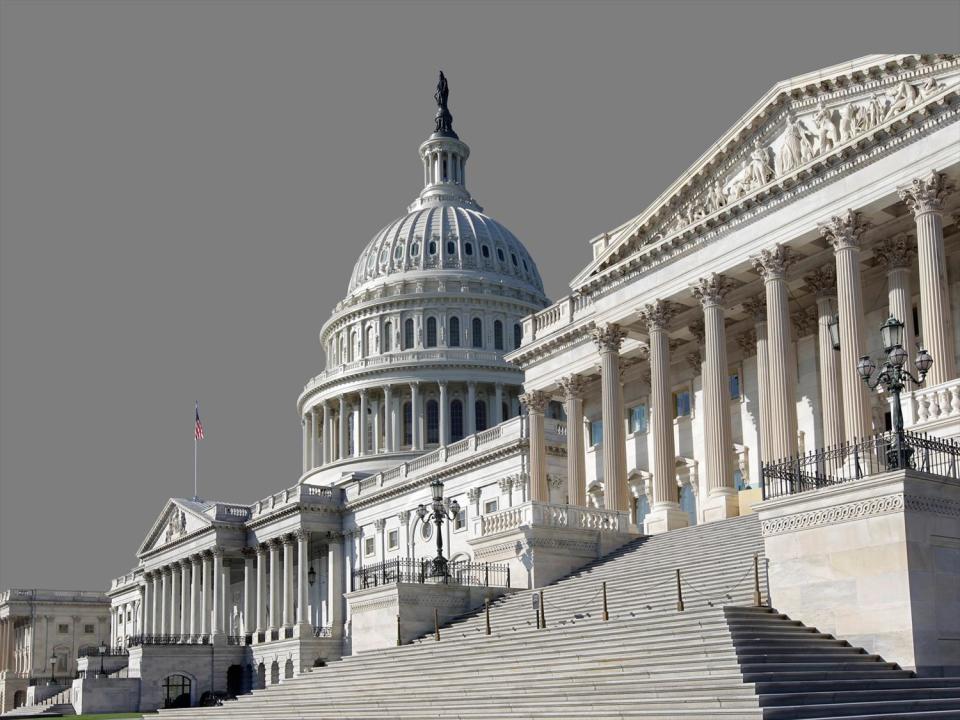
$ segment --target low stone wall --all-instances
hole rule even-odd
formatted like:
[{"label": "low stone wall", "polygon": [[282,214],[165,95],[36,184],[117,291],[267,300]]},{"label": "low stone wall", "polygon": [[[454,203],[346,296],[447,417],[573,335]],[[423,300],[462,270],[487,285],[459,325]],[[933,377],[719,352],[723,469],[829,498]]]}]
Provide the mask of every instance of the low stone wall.
[{"label": "low stone wall", "polygon": [[54,684],[46,683],[44,684],[31,686],[27,689],[26,700],[26,705],[35,705],[44,701],[70,688],[70,684],[58,683]]},{"label": "low stone wall", "polygon": [[127,666],[129,660],[128,656],[104,656],[101,663],[101,658],[98,656],[87,657],[79,658],[77,662],[78,672],[89,677],[93,677],[100,674],[102,668],[104,673],[109,675]]},{"label": "low stone wall", "polygon": [[139,711],[155,710],[163,706],[163,681],[170,675],[183,675],[191,680],[191,705],[196,705],[203,693],[208,691],[223,692],[227,691],[227,674],[229,666],[247,664],[249,648],[241,646],[180,644],[176,645],[145,645],[131,649],[129,661],[129,677],[141,679]]},{"label": "low stone wall", "polygon": [[137,678],[82,678],[73,681],[73,704],[77,714],[128,712],[140,710],[140,696],[141,680]]},{"label": "low stone wall", "polygon": [[758,505],[767,561],[771,604],[780,611],[924,675],[960,674],[960,481],[912,471],[898,471],[792,496],[769,500]]}]

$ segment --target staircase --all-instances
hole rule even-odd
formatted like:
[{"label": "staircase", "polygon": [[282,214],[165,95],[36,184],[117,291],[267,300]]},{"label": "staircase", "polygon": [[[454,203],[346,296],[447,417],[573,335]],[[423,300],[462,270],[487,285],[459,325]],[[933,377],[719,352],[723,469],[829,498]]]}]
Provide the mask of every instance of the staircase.
[{"label": "staircase", "polygon": [[[883,660],[767,609],[753,607],[754,555],[759,554],[759,581],[766,598],[762,542],[755,515],[639,539],[543,589],[546,629],[537,628],[539,591],[523,591],[491,603],[489,637],[483,610],[443,626],[439,643],[431,635],[406,646],[353,656],[214,708],[160,711],[163,719],[216,718],[298,719],[388,717],[393,718],[645,718],[659,720],[734,718],[745,720],[772,718],[917,718],[960,718],[960,679],[921,680]],[[603,620],[603,582],[607,584],[608,621]],[[678,612],[677,569],[684,610]]]}]

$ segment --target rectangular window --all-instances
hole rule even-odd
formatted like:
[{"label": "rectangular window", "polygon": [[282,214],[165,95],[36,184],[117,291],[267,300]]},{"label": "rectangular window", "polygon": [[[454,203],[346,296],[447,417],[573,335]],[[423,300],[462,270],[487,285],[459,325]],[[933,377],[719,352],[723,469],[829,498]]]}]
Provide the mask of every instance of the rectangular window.
[{"label": "rectangular window", "polygon": [[467,512],[466,508],[461,507],[460,511],[454,519],[454,524],[453,529],[456,531],[466,528],[467,520]]},{"label": "rectangular window", "polygon": [[594,420],[590,422],[590,444],[593,446],[598,445],[602,443],[603,433],[602,420]]},{"label": "rectangular window", "polygon": [[370,556],[374,555],[375,549],[375,538],[369,537],[364,539],[364,552],[365,556]]},{"label": "rectangular window", "polygon": [[646,404],[640,404],[630,408],[629,413],[629,425],[631,433],[646,433],[648,430],[648,414]]},{"label": "rectangular window", "polygon": [[69,625],[67,624],[58,624],[58,633],[63,634],[68,634],[69,632]]},{"label": "rectangular window", "polygon": [[498,509],[498,500],[496,499],[485,501],[484,506],[484,513],[488,514],[496,512]]},{"label": "rectangular window", "polygon": [[397,549],[399,545],[399,529],[389,530],[388,537],[388,549],[393,550]]},{"label": "rectangular window", "polygon": [[132,620],[132,611],[128,609],[126,614],[126,618],[127,622],[131,622]]},{"label": "rectangular window", "polygon": [[741,400],[741,388],[739,372],[734,372],[729,375],[729,384],[730,400]]},{"label": "rectangular window", "polygon": [[95,625],[91,624],[85,624],[84,627],[84,633],[89,635],[90,634],[95,634]]},{"label": "rectangular window", "polygon": [[689,391],[681,391],[673,393],[675,414],[674,418],[687,417],[691,416],[691,399]]}]

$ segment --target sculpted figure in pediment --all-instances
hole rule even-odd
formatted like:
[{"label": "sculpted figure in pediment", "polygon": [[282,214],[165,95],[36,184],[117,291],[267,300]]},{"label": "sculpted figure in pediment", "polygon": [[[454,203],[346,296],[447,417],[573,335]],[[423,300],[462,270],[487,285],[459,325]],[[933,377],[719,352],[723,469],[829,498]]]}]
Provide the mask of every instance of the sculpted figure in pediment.
[{"label": "sculpted figure in pediment", "polygon": [[817,106],[817,110],[814,116],[814,122],[817,132],[817,138],[816,155],[820,155],[831,150],[836,142],[837,138],[837,132],[832,117],[832,112],[826,108],[821,101]]},{"label": "sculpted figure in pediment", "polygon": [[925,99],[939,92],[942,88],[938,83],[935,77],[929,76],[920,88],[920,94],[921,98]]},{"label": "sculpted figure in pediment", "polygon": [[885,103],[881,94],[874,94],[868,101],[864,111],[864,130],[871,129],[882,123],[885,114],[884,109]]},{"label": "sculpted figure in pediment", "polygon": [[707,212],[710,213],[714,212],[726,205],[726,198],[721,184],[719,180],[715,180],[710,189],[708,190],[706,199],[707,205]]},{"label": "sculpted figure in pediment", "polygon": [[861,122],[859,116],[859,108],[852,103],[841,108],[839,123],[839,134],[840,142],[846,142],[853,138],[860,130]]},{"label": "sculpted figure in pediment", "polygon": [[898,113],[910,108],[916,101],[918,94],[917,89],[912,85],[902,80],[891,95],[891,103],[886,114],[885,119],[889,118]]},{"label": "sculpted figure in pediment", "polygon": [[748,190],[754,190],[766,184],[774,173],[770,165],[766,148],[761,145],[759,139],[755,139],[754,144],[754,148],[750,156],[750,161],[747,170],[747,176]]},{"label": "sculpted figure in pediment", "polygon": [[785,130],[782,144],[775,159],[777,176],[782,175],[803,164],[813,157],[814,150],[809,138],[809,132],[801,121],[791,116],[787,120],[787,125]]}]

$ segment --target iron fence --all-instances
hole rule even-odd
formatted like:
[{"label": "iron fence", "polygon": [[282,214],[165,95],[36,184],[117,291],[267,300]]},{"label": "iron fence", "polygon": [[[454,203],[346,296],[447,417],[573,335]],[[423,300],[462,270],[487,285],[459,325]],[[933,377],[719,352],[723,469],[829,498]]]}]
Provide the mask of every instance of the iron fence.
[{"label": "iron fence", "polygon": [[[100,656],[99,647],[97,646],[83,646],[78,652],[77,658],[98,657]],[[105,657],[121,657],[128,656],[129,652],[124,647],[108,647],[106,651],[103,655]]]},{"label": "iron fence", "polygon": [[934,437],[921,433],[902,431],[884,433],[860,440],[813,451],[804,455],[765,463],[761,467],[761,486],[763,499],[789,495],[853,481],[868,476],[903,469],[909,469],[957,479],[960,468],[960,444],[953,440]]},{"label": "iron fence", "polygon": [[432,559],[418,559],[397,558],[358,569],[353,572],[351,589],[356,590],[398,583],[426,584],[432,583],[487,587],[510,587],[510,569],[508,565],[498,565],[487,563],[476,563],[465,561],[453,561],[446,563],[447,573],[438,576],[434,573]]},{"label": "iron fence", "polygon": [[128,647],[134,647],[146,645],[165,645],[188,644],[209,644],[209,635],[185,635],[175,634],[173,635],[142,635],[132,636],[129,638]]}]

